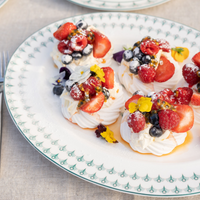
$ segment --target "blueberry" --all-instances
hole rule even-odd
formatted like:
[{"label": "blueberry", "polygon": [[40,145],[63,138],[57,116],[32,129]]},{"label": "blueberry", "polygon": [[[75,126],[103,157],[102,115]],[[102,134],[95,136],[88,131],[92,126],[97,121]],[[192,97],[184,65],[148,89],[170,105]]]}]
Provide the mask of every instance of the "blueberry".
[{"label": "blueberry", "polygon": [[83,49],[82,54],[85,56],[90,55],[91,51],[92,53],[93,47],[93,46],[89,44]]},{"label": "blueberry", "polygon": [[64,89],[64,87],[63,86],[58,84],[59,85],[55,85],[53,89],[53,93],[59,96],[61,95]]},{"label": "blueberry", "polygon": [[149,122],[154,125],[158,125],[159,123],[159,117],[157,113],[151,113],[149,117]]},{"label": "blueberry", "polygon": [[72,54],[72,57],[76,60],[81,59],[83,55],[79,52],[75,52],[75,50]]},{"label": "blueberry", "polygon": [[136,57],[140,60],[141,60],[144,55],[141,51],[139,47],[136,47],[133,51],[133,56]]},{"label": "blueberry", "polygon": [[107,101],[108,98],[109,100],[110,95],[109,90],[104,87],[103,86],[103,90],[102,91]]},{"label": "blueberry", "polygon": [[75,83],[76,82],[74,82],[70,80],[68,80],[67,82],[66,80],[65,87],[68,92],[70,92],[71,89]]},{"label": "blueberry", "polygon": [[85,21],[81,20],[80,20],[76,23],[76,27],[79,29],[87,29],[88,25]]},{"label": "blueberry", "polygon": [[163,131],[159,125],[155,126],[156,125],[152,126],[149,130],[149,132],[150,136],[155,137],[160,137],[163,133]]},{"label": "blueberry", "polygon": [[73,59],[71,55],[62,55],[61,60],[63,64],[67,64],[66,65],[71,63]]},{"label": "blueberry", "polygon": [[129,65],[129,71],[134,74],[137,75],[138,73],[138,68],[140,65],[139,61],[135,60],[134,60],[130,62]]},{"label": "blueberry", "polygon": [[60,74],[61,72],[65,71],[65,77],[62,79],[68,80],[71,74],[70,70],[66,67],[61,67],[59,71]]},{"label": "blueberry", "polygon": [[134,95],[138,94],[139,95],[144,96],[144,95],[143,91],[139,90],[138,90],[132,94]]},{"label": "blueberry", "polygon": [[143,65],[144,64],[149,64],[151,61],[151,57],[148,55],[144,55],[142,58]]},{"label": "blueberry", "polygon": [[123,56],[124,60],[128,62],[133,58],[133,54],[132,50],[125,50],[123,54]]}]

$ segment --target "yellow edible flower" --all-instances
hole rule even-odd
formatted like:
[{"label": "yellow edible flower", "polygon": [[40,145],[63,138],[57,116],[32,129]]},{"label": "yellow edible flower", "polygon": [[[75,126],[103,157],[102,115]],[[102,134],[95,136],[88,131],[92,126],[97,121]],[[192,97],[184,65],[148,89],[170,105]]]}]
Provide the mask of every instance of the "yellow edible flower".
[{"label": "yellow edible flower", "polygon": [[96,73],[97,77],[99,77],[102,82],[105,82],[105,77],[104,79],[105,74],[103,70],[104,69],[102,69],[97,65],[96,64],[90,67],[90,71],[92,71]]},{"label": "yellow edible flower", "polygon": [[129,112],[132,113],[134,113],[137,109],[138,111],[138,105],[136,103],[132,102],[131,102],[128,107],[129,107]]},{"label": "yellow edible flower", "polygon": [[129,112],[132,113],[136,111],[137,110],[141,111],[142,112],[150,112],[153,104],[151,101],[151,98],[146,97],[142,97],[138,100],[137,104],[133,102],[132,101],[129,105]]},{"label": "yellow edible flower", "polygon": [[105,131],[99,134],[101,134],[101,135],[107,142],[112,143],[117,143],[118,142],[114,137],[114,133],[110,130],[108,126],[106,127],[106,131]]}]

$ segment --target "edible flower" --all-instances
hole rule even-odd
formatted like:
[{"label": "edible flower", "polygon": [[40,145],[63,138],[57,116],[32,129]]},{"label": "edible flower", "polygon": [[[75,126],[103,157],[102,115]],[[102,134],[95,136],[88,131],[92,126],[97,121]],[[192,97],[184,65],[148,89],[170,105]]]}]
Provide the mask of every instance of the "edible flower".
[{"label": "edible flower", "polygon": [[90,71],[94,72],[95,74],[96,72],[97,77],[99,77],[102,82],[105,82],[105,77],[104,79],[105,74],[103,70],[104,69],[102,69],[97,65],[96,64],[90,67]]},{"label": "edible flower", "polygon": [[171,51],[171,55],[174,59],[175,60],[178,62],[182,62],[186,59],[187,59],[189,55],[189,51],[188,48],[184,47],[174,47],[176,48],[172,48]]},{"label": "edible flower", "polygon": [[142,112],[150,112],[153,104],[151,101],[151,98],[146,97],[142,97],[138,100],[137,104],[133,102],[130,103],[128,107],[129,107],[129,112],[132,113],[138,110]]},{"label": "edible flower", "polygon": [[64,82],[65,72],[64,71],[55,76],[51,78],[49,79],[51,80],[49,80],[51,84],[55,85],[60,84],[64,85],[65,81]]},{"label": "edible flower", "polygon": [[99,134],[101,134],[101,135],[107,142],[112,143],[118,143],[118,142],[114,137],[114,133],[110,130],[108,126],[106,127],[106,131],[105,131]]},{"label": "edible flower", "polygon": [[73,81],[74,82],[78,82],[80,84],[84,82],[91,76],[90,69],[88,65],[84,66],[78,66],[72,74],[70,75],[69,80]]}]

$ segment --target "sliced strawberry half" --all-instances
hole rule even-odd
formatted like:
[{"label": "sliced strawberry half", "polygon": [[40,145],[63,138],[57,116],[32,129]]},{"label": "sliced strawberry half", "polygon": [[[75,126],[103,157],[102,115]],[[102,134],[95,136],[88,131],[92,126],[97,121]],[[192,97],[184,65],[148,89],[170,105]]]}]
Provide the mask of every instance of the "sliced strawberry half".
[{"label": "sliced strawberry half", "polygon": [[129,109],[129,105],[131,102],[136,103],[137,103],[138,100],[142,97],[144,96],[140,95],[136,94],[137,95],[134,95],[129,99],[126,101],[125,106],[128,111]]},{"label": "sliced strawberry half", "polygon": [[53,33],[54,37],[59,40],[61,40],[66,39],[73,29],[74,30],[78,28],[73,24],[74,23],[68,22],[64,24],[59,28],[58,29],[57,31]]},{"label": "sliced strawberry half", "polygon": [[180,118],[180,122],[179,122],[178,126],[177,126],[171,130],[178,133],[186,132],[190,130],[193,126],[194,122],[194,116],[193,109],[188,105],[178,105],[174,108],[176,108],[176,112],[177,112]]},{"label": "sliced strawberry half", "polygon": [[196,66],[197,65],[199,68],[200,66],[200,52],[199,52],[193,56],[192,60]]},{"label": "sliced strawberry half", "polygon": [[200,94],[196,93],[193,93],[191,100],[191,104],[195,106],[200,106]]},{"label": "sliced strawberry half", "polygon": [[110,41],[106,36],[99,32],[95,30],[91,30],[94,34],[95,35],[95,39],[93,45],[93,56],[96,58],[103,58],[107,53],[110,49],[111,47],[111,43]]},{"label": "sliced strawberry half", "polygon": [[104,92],[101,92],[99,93],[94,97],[91,98],[89,102],[87,102],[80,107],[81,110],[88,113],[93,113],[99,111],[103,105],[105,97],[103,93]]},{"label": "sliced strawberry half", "polygon": [[162,56],[161,56],[160,60],[160,64],[158,66],[156,70],[156,75],[154,80],[158,82],[164,82],[170,79],[173,75],[175,71],[175,67],[174,64],[169,61],[166,57]]},{"label": "sliced strawberry half", "polygon": [[114,87],[114,70],[112,68],[108,67],[102,67],[103,70],[105,74],[104,79],[105,77],[105,82],[102,82],[102,87],[104,87],[108,89],[113,89]]}]

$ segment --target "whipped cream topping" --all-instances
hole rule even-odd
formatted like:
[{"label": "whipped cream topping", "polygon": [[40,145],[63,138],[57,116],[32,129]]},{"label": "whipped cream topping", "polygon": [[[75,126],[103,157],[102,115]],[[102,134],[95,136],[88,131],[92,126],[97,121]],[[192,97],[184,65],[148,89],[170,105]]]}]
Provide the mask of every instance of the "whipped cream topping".
[{"label": "whipped cream topping", "polygon": [[145,95],[153,91],[158,92],[166,88],[174,89],[175,85],[177,84],[181,77],[181,73],[180,72],[181,68],[177,62],[171,57],[171,53],[164,52],[161,50],[157,53],[156,58],[159,62],[161,56],[165,56],[170,62],[174,64],[175,68],[175,72],[173,76],[168,80],[164,82],[157,82],[155,81],[151,83],[143,83],[140,79],[138,75],[136,75],[132,74],[129,70],[129,63],[124,60],[122,60],[121,64],[119,67],[118,72],[118,76],[121,83],[123,84],[127,91],[131,93],[132,95],[135,91],[140,90],[142,90],[143,91]]},{"label": "whipped cream topping", "polygon": [[61,101],[61,107],[62,113],[65,118],[83,128],[95,128],[101,123],[105,124],[103,125],[108,125],[113,123],[116,121],[120,114],[121,109],[123,106],[125,102],[123,94],[122,87],[116,82],[115,81],[115,86],[113,89],[109,89],[110,96],[108,100],[104,103],[102,107],[98,112],[94,113],[88,113],[84,112],[77,108],[78,104],[79,101],[75,101],[70,95],[70,93],[65,90],[63,92],[61,96],[60,95]]},{"label": "whipped cream topping", "polygon": [[[75,60],[74,58],[73,60],[70,64],[66,65],[70,70],[70,71],[74,71],[78,65],[79,65],[83,66],[88,64],[92,66],[92,65],[96,64],[100,66],[100,67],[109,66],[111,66],[110,65],[112,61],[113,52],[113,48],[111,45],[111,48],[106,55],[102,58],[95,58],[93,55],[93,50],[88,56],[84,56],[80,59]],[[61,41],[57,41],[59,42],[56,42],[50,55],[51,55],[52,58],[55,64],[58,68],[59,70],[63,65],[61,59],[61,58],[63,54],[59,52],[58,47],[57,49],[58,43]],[[97,29],[93,26],[89,26],[87,29],[88,31],[92,30],[96,30],[102,33],[102,32]]]},{"label": "whipped cream topping", "polygon": [[122,122],[120,128],[120,132],[122,137],[126,142],[130,144],[131,148],[136,151],[142,153],[151,153],[155,155],[159,156],[170,153],[175,147],[181,144],[185,141],[187,134],[186,132],[182,133],[177,133],[166,130],[162,136],[157,138],[158,137],[153,137],[149,135],[149,130],[152,125],[151,124],[147,124],[144,130],[143,130],[138,133],[134,133],[132,129],[128,126],[127,122],[127,118],[129,114],[129,111],[125,111],[124,116],[123,114]]}]

